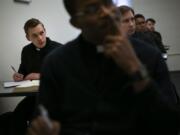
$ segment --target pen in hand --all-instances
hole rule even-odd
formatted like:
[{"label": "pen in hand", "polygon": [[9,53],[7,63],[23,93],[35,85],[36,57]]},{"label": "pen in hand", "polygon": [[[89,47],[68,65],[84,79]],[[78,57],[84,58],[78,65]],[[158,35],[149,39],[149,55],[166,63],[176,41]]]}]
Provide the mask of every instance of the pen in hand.
[{"label": "pen in hand", "polygon": [[14,81],[22,81],[24,77],[24,75],[17,72],[17,71],[11,64],[11,68],[14,72],[13,77]]},{"label": "pen in hand", "polygon": [[40,114],[46,123],[49,129],[52,129],[53,127],[52,123],[49,118],[48,116],[48,112],[43,105],[39,105],[39,108]]},{"label": "pen in hand", "polygon": [[11,69],[16,73],[17,73],[16,69],[11,65]]}]

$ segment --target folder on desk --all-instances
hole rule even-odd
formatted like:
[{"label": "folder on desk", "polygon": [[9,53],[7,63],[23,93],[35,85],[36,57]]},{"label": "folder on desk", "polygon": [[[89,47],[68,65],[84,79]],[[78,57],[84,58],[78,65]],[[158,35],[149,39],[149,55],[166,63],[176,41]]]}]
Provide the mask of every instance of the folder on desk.
[{"label": "folder on desk", "polygon": [[39,80],[34,80],[30,81],[27,81],[27,82],[20,85],[16,86],[14,90],[15,92],[28,91],[33,91],[31,92],[36,91],[38,91],[39,85]]}]

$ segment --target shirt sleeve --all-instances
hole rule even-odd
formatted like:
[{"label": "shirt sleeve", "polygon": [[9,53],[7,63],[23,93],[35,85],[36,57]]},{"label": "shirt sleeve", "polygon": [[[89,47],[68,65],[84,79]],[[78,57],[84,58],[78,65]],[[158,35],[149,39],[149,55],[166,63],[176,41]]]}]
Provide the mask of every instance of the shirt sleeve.
[{"label": "shirt sleeve", "polygon": [[178,103],[178,97],[176,89],[173,83],[170,78],[169,72],[166,64],[164,60],[160,54],[158,54],[156,64],[154,70],[155,68],[154,75],[154,79],[156,82],[159,88],[160,93],[164,98],[166,101],[172,104],[174,104]]},{"label": "shirt sleeve", "polygon": [[19,73],[23,74],[25,76],[27,74],[26,67],[26,60],[27,62],[26,56],[27,54],[25,53],[27,53],[25,49],[23,48],[22,52],[21,53],[21,61],[18,72]]}]

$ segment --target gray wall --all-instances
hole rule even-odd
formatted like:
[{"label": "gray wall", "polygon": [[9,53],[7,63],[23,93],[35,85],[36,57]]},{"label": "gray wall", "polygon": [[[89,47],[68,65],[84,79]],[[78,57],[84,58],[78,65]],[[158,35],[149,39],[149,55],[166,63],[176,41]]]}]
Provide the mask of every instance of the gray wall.
[{"label": "gray wall", "polygon": [[[20,56],[22,47],[28,43],[25,37],[23,29],[24,22],[28,19],[33,17],[38,18],[43,22],[46,28],[48,36],[52,39],[64,43],[73,38],[80,32],[70,26],[68,20],[69,18],[62,5],[62,0],[32,0],[31,4],[26,4],[16,3],[12,0],[0,0],[0,81],[11,80],[13,73],[9,66],[12,65],[17,69],[18,69],[20,62]],[[136,12],[143,13],[147,17],[154,17],[157,21],[157,30],[162,33],[164,43],[170,46],[169,57],[167,62],[170,70],[180,70],[179,56],[180,50],[180,45],[179,47],[180,39],[179,33],[180,25],[180,19],[178,6],[180,5],[180,0],[132,0],[132,5]],[[0,113],[12,110],[15,106],[23,97],[18,98],[0,98]]]},{"label": "gray wall", "polygon": [[169,67],[169,70],[173,71],[180,70],[180,61],[179,63],[180,57],[180,32],[179,34],[180,26],[180,14],[179,16],[180,10],[179,8],[180,2],[179,0],[132,0],[132,5],[135,10],[136,13],[140,13],[144,14],[146,18],[150,17],[154,18],[157,22],[157,27],[156,25],[157,31],[159,31],[162,35],[164,44],[170,46],[170,50],[168,52],[168,59],[167,63]]}]

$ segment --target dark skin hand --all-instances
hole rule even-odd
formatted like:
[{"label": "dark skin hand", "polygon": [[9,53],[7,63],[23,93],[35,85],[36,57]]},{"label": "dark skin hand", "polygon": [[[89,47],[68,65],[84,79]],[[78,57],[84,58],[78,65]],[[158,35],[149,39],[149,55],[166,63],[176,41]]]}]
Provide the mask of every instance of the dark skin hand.
[{"label": "dark skin hand", "polygon": [[46,122],[43,117],[40,116],[38,117],[37,118],[33,120],[30,126],[27,130],[27,134],[25,135],[59,135],[60,129],[60,124],[56,121],[51,121],[52,127],[50,128]]}]

